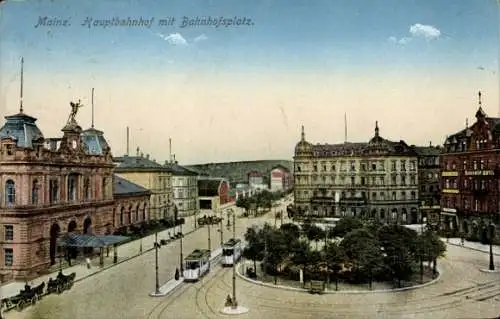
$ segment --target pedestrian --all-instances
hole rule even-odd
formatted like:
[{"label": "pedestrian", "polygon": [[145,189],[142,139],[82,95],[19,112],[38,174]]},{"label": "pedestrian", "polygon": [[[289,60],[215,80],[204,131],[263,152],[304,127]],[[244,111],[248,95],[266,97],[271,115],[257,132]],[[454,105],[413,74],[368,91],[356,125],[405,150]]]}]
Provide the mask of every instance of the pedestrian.
[{"label": "pedestrian", "polygon": [[461,245],[464,246],[464,243],[465,239],[463,234],[461,237]]},{"label": "pedestrian", "polygon": [[90,258],[87,257],[86,260],[87,268],[90,269],[91,269],[91,263]]}]

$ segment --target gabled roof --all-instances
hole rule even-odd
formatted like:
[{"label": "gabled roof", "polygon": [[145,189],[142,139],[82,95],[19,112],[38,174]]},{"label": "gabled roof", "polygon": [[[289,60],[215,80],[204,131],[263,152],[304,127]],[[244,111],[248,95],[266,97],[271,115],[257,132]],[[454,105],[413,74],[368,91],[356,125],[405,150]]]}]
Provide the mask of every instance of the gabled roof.
[{"label": "gabled roof", "polygon": [[139,156],[125,156],[121,157],[116,157],[112,159],[116,162],[117,166],[115,169],[116,172],[131,172],[138,171],[161,172],[171,172],[168,168],[145,157]]},{"label": "gabled roof", "polygon": [[118,176],[118,175],[114,174],[113,177],[113,195],[117,196],[124,195],[146,195],[151,194],[151,191],[143,187],[125,179]]}]

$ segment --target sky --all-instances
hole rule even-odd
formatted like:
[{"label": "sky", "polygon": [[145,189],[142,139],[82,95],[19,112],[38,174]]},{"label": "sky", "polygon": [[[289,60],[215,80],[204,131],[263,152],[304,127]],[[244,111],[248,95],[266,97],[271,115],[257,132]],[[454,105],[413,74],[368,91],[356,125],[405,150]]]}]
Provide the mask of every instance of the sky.
[{"label": "sky", "polygon": [[169,137],[177,160],[183,164],[269,159],[292,159],[295,145],[300,138],[300,127],[304,124],[307,141],[314,143],[340,143],[344,141],[345,113],[347,118],[347,140],[351,142],[367,141],[373,136],[374,124],[378,120],[382,137],[418,145],[442,144],[446,136],[464,128],[466,119],[473,123],[478,104],[478,91],[482,91],[483,108],[489,116],[499,116],[500,108],[499,72],[500,30],[500,0],[253,0],[207,0],[129,1],[10,0],[0,3],[0,116],[18,113],[19,106],[21,57],[24,57],[24,112],[39,119],[37,123],[46,138],[59,136],[70,111],[69,102],[80,100],[84,105],[76,117],[83,129],[91,126],[91,92],[94,87],[94,126],[104,132],[115,156],[126,154],[126,126],[130,127],[130,155],[135,154],[136,147],[161,163],[169,158]]}]

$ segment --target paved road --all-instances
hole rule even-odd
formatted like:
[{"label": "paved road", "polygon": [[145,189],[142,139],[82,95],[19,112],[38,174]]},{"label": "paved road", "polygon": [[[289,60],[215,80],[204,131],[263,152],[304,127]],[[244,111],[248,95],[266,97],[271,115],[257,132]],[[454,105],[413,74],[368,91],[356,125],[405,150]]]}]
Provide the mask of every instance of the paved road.
[{"label": "paved road", "polygon": [[[45,318],[50,319],[111,319],[115,318],[124,319],[130,319],[147,318],[150,311],[156,306],[170,297],[154,298],[150,297],[149,293],[155,290],[155,252],[151,251],[133,259],[106,270],[80,282],[76,283],[72,289],[60,295],[49,295],[34,306],[27,308],[23,312],[11,311],[5,314],[5,318],[10,319],[22,318],[37,319]],[[160,249],[159,254],[160,265],[159,269],[160,285],[174,277],[176,267],[179,267],[180,255],[180,243],[176,242]],[[204,227],[185,237],[183,244],[184,257],[196,248],[208,248],[208,226]],[[239,237],[253,224],[262,224],[266,222],[273,222],[273,214],[268,214],[259,218],[249,218],[236,219],[236,231]],[[220,234],[217,226],[210,228],[212,250],[220,247]],[[232,236],[232,227],[230,232],[226,227],[223,232],[225,241]],[[241,209],[234,208],[240,215]]]},{"label": "paved road", "polygon": [[[500,315],[500,273],[485,273],[478,270],[488,266],[488,254],[448,244],[447,257],[439,262],[444,273],[438,283],[421,289],[394,293],[362,294],[328,294],[320,296],[259,286],[237,278],[238,297],[239,303],[251,310],[240,318],[398,318],[492,318]],[[68,318],[119,319],[156,318],[227,318],[220,313],[227,295],[231,293],[232,268],[214,267],[201,282],[183,285],[167,297],[152,298],[147,295],[154,289],[154,251],[112,268],[76,284],[72,290],[60,296],[48,296],[38,304],[20,313],[14,311],[7,314],[6,319],[26,318],[33,319],[49,318],[53,319]],[[179,242],[160,250],[160,278],[162,283],[173,277],[175,269],[179,262]],[[186,237],[184,242],[185,254],[198,247],[207,247],[208,228],[204,228]],[[260,219],[237,219],[237,233],[242,234],[249,225],[266,221],[273,223],[272,213]],[[220,240],[216,228],[212,228],[212,248],[216,248]],[[230,238],[226,228],[224,238]],[[499,257],[496,266],[500,268]]]},{"label": "paved road", "polygon": [[[440,262],[440,266],[444,271],[440,281],[422,289],[393,293],[359,294],[328,294],[320,296],[265,287],[252,284],[237,278],[237,296],[240,304],[250,309],[250,313],[240,316],[240,318],[391,318],[492,318],[500,315],[500,273],[482,273],[478,269],[487,266],[487,254],[469,250],[459,247],[449,246],[448,257]],[[220,312],[227,294],[231,292],[232,278],[232,269],[220,269],[213,272],[200,283],[182,287],[162,302],[148,318],[225,318]]]}]

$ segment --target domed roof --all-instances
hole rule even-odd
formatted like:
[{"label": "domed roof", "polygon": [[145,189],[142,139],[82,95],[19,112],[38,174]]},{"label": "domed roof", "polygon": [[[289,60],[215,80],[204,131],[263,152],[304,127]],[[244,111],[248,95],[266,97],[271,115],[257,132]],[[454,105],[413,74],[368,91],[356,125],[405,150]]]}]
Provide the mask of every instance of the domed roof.
[{"label": "domed roof", "polygon": [[306,153],[311,154],[313,153],[313,145],[305,140],[305,137],[304,126],[302,126],[301,139],[296,145],[295,150],[295,154],[302,154]]},{"label": "domed roof", "polygon": [[0,129],[0,138],[10,137],[14,139],[18,147],[33,148],[33,141],[39,140],[44,138],[42,133],[35,123],[37,119],[21,112],[15,115],[5,116],[6,122]]},{"label": "domed roof", "polygon": [[94,128],[90,128],[82,132],[82,138],[85,143],[87,152],[90,155],[103,155],[107,152],[109,152],[110,148],[107,142],[104,137],[103,132],[98,130]]}]

